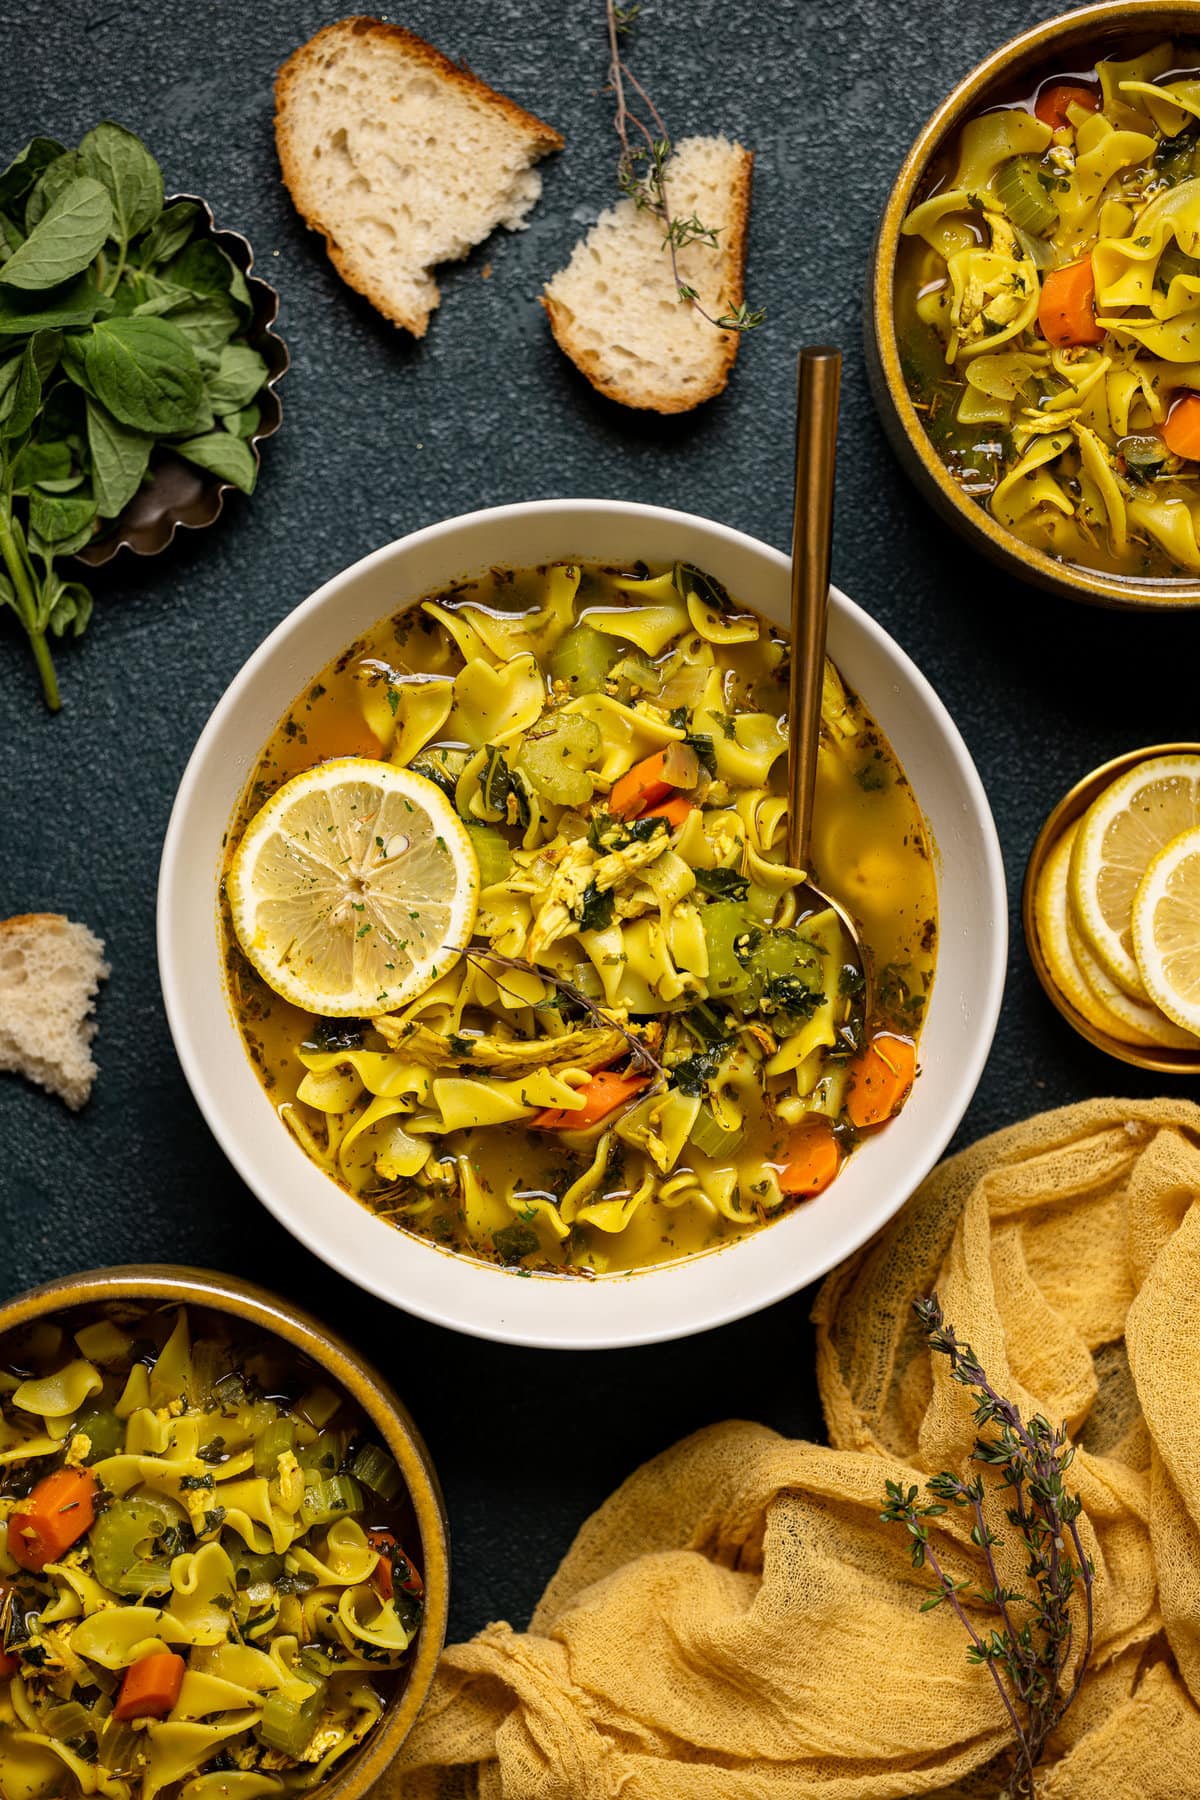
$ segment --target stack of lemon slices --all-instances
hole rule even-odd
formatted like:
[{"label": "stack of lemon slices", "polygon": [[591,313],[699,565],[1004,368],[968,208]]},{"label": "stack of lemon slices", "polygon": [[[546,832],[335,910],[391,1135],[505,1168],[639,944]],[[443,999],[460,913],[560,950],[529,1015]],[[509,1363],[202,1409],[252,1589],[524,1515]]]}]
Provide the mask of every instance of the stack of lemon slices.
[{"label": "stack of lemon slices", "polygon": [[1053,844],[1037,880],[1033,905],[1039,943],[1052,979],[1071,1006],[1093,1027],[1119,1042],[1138,1047],[1200,1052],[1200,754],[1172,754],[1148,759],[1117,778]]}]

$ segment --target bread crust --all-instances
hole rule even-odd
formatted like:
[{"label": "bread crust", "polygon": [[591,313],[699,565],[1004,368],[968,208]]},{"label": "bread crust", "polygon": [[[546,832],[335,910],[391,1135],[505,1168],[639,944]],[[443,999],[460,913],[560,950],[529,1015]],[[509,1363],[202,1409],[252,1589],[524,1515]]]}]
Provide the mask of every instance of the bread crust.
[{"label": "bread crust", "polygon": [[0,921],[0,932],[6,932],[18,927],[43,926],[48,923],[63,924],[71,923],[64,914],[36,913],[34,914],[15,915]]},{"label": "bread crust", "polygon": [[[607,369],[602,354],[588,347],[574,332],[572,314],[545,288],[539,298],[547,315],[554,340],[596,390],[620,404],[639,410],[652,410],[662,414],[675,414],[690,410],[721,393],[727,384],[738,353],[740,333],[733,331],[720,332],[720,360],[714,364],[710,379],[684,396],[668,392],[648,393],[625,386],[622,374]],[[754,155],[739,144],[734,146],[738,159],[731,190],[731,218],[725,242],[726,269],[722,292],[727,310],[734,310],[743,302]]]},{"label": "bread crust", "polygon": [[408,315],[390,298],[385,288],[364,273],[308,204],[300,159],[297,155],[288,116],[293,87],[330,45],[344,40],[369,38],[402,50],[414,63],[425,66],[433,75],[482,100],[504,115],[509,124],[523,133],[538,156],[562,149],[565,141],[557,130],[491,87],[464,64],[456,64],[435,47],[405,27],[365,15],[354,15],[326,26],[294,51],[278,71],[274,86],[276,143],[285,187],[307,225],[324,236],[328,255],[344,282],[371,302],[381,314],[419,339],[426,333],[429,315]]}]

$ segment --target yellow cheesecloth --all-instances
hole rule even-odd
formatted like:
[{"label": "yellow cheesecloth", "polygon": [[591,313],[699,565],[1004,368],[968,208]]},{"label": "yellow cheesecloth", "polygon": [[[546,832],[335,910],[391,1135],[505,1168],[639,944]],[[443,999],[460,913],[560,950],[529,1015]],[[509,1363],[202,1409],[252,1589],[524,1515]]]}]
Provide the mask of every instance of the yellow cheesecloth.
[{"label": "yellow cheesecloth", "polygon": [[[939,1167],[882,1235],[827,1279],[816,1302],[817,1366],[830,1447],[786,1440],[762,1425],[735,1421],[701,1431],[640,1469],[585,1523],[524,1634],[499,1623],[445,1652],[433,1693],[377,1800],[858,1800],[997,1795],[1009,1726],[988,1671],[967,1663],[963,1629],[946,1606],[920,1614],[929,1574],[912,1570],[904,1530],[879,1522],[885,1479],[917,1483],[945,1467],[966,1474],[973,1437],[970,1396],[927,1349],[910,1301],[936,1287],[949,1322],[975,1348],[997,1389],[1029,1412],[1065,1420],[1079,1449],[1069,1477],[1084,1499],[1083,1541],[1095,1562],[1095,1651],[1081,1694],[1051,1744],[1036,1785],[1041,1800],[1186,1800],[1200,1792],[1200,1110],[1183,1101],[1099,1100],[1042,1115],[987,1139]],[[984,1578],[963,1512],[931,1522],[940,1558],[954,1578]],[[1022,1559],[997,1497],[987,1511],[1008,1537],[1000,1569],[1019,1585]]]}]

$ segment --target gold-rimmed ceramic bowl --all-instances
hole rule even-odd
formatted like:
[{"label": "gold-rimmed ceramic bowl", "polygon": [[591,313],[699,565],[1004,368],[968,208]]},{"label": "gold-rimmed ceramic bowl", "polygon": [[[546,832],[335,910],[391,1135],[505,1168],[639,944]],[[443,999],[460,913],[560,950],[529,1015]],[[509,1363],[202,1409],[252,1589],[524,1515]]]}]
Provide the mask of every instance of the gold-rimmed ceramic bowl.
[{"label": "gold-rimmed ceramic bowl", "polygon": [[1088,68],[1101,56],[1133,53],[1169,37],[1200,42],[1200,0],[1136,0],[1102,0],[1036,25],[997,49],[966,76],[931,116],[908,153],[889,196],[882,218],[869,268],[864,318],[868,373],[882,424],[903,467],[944,520],[1011,574],[1073,599],[1131,610],[1175,610],[1200,606],[1200,580],[1127,577],[1060,561],[1026,544],[958,486],[941,460],[924,427],[905,380],[894,303],[897,257],[903,220],[916,200],[922,198],[932,165],[956,130],[969,118],[1011,97],[1039,76]]},{"label": "gold-rimmed ceramic bowl", "polygon": [[1183,754],[1200,755],[1200,743],[1175,742],[1148,746],[1127,753],[1097,767],[1075,784],[1050,813],[1034,844],[1026,870],[1022,899],[1022,920],[1027,949],[1041,985],[1059,1012],[1082,1037],[1109,1055],[1147,1071],[1182,1076],[1200,1076],[1200,1044],[1195,1051],[1129,1044],[1108,1034],[1078,1012],[1055,982],[1040,942],[1035,911],[1037,881],[1051,851],[1061,836],[1114,781],[1136,766],[1157,757]]},{"label": "gold-rimmed ceramic bowl", "polygon": [[358,1750],[309,1793],[309,1800],[359,1800],[389,1767],[412,1725],[428,1691],[444,1639],[449,1597],[448,1529],[443,1498],[429,1454],[407,1410],[385,1379],[349,1345],[311,1316],[265,1289],[216,1272],[170,1265],[138,1265],[93,1270],[55,1280],[0,1304],[0,1346],[8,1334],[39,1319],[56,1319],[84,1308],[182,1305],[202,1308],[248,1323],[302,1354],[358,1405],[394,1457],[404,1479],[419,1540],[426,1599],[423,1619],[409,1663],[399,1672],[380,1719]]}]

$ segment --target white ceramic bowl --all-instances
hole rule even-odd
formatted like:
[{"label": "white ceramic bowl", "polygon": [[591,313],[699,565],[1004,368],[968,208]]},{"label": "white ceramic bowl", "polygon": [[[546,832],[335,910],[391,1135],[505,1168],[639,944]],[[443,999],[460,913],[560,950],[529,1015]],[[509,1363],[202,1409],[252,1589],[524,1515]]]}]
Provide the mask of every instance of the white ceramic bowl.
[{"label": "white ceramic bowl", "polygon": [[787,619],[789,561],[776,550],[720,524],[669,510],[617,502],[560,500],[500,507],[443,522],[391,544],[334,578],[288,616],[249,659],[212,713],[185,771],[166,834],[158,893],[159,962],[166,1009],[183,1070],[209,1125],[240,1175],[276,1217],[319,1257],[364,1288],[427,1320],[483,1337],[533,1346],[575,1349],[626,1346],[683,1336],[739,1318],[793,1293],[824,1273],[883,1227],[934,1165],[969,1104],[992,1042],[1002,995],[1007,943],[1006,899],[999,843],[986,797],[962,738],[928,682],[871,617],[835,590],[829,628],[829,651],[884,730],[906,771],[932,831],[937,853],[940,924],[938,968],[921,1042],[921,1077],[900,1117],[858,1149],[832,1188],[779,1221],[721,1250],[666,1267],[586,1282],[531,1276],[485,1266],[393,1229],[339,1190],[306,1156],[277,1117],[246,1056],[228,1003],[218,931],[217,890],[225,834],[246,779],[276,723],[319,670],[367,627],[406,604],[492,565],[523,566],[568,559],[663,563],[686,559],[708,570],[737,597],[780,624]]}]

